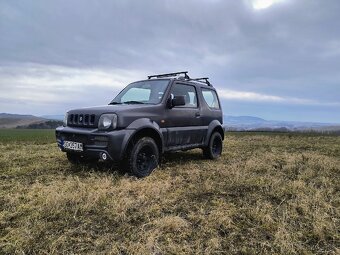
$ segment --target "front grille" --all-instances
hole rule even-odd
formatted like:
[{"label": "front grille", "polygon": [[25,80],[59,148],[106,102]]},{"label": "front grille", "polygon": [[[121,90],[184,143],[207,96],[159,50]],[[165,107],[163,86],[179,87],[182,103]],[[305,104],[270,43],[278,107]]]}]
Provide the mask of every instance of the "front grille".
[{"label": "front grille", "polygon": [[70,126],[87,127],[95,127],[95,124],[96,118],[94,114],[71,114],[69,115],[68,124]]},{"label": "front grille", "polygon": [[56,131],[56,136],[57,138],[60,142],[61,144],[61,141],[70,141],[82,143],[86,145],[93,145],[103,147],[107,147],[109,142],[109,141],[108,137],[104,136],[92,135],[82,134],[72,133],[62,132]]},{"label": "front grille", "polygon": [[88,136],[86,135],[81,134],[63,133],[58,133],[57,136],[57,138],[62,140],[65,141],[72,141],[86,144],[90,143],[90,140]]},{"label": "front grille", "polygon": [[92,140],[94,145],[98,146],[107,147],[108,145],[108,139],[109,141],[108,137],[104,136],[93,136],[93,139]]}]

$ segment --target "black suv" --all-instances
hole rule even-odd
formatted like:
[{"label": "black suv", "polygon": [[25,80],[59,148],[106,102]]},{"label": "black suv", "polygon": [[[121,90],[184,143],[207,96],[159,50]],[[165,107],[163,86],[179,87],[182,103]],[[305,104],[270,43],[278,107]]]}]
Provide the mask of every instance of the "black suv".
[{"label": "black suv", "polygon": [[217,93],[206,77],[193,79],[189,77],[187,72],[165,74],[148,76],[147,80],[138,81],[130,84],[125,88],[111,101],[109,105],[71,110],[67,112],[63,126],[56,129],[56,137],[59,148],[66,153],[70,162],[77,163],[89,160],[117,161],[122,163],[123,169],[138,177],[143,177],[148,175],[157,167],[161,154],[168,151],[185,150],[197,148],[201,148],[205,157],[215,159],[221,155],[224,136],[224,131],[222,125],[222,111]]}]

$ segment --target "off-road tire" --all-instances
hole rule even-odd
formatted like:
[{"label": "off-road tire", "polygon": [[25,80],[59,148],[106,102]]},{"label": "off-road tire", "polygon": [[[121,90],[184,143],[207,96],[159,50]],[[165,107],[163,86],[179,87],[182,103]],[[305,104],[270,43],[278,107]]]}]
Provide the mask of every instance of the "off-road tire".
[{"label": "off-road tire", "polygon": [[205,158],[210,159],[216,159],[220,157],[222,153],[223,143],[222,137],[219,132],[214,132],[211,136],[209,140],[209,143],[207,147],[203,148],[203,154]]},{"label": "off-road tire", "polygon": [[158,166],[159,160],[159,150],[157,145],[155,141],[150,137],[142,137],[130,146],[125,162],[125,166],[126,170],[129,174],[133,175],[139,178],[142,178],[150,175],[153,170]]}]

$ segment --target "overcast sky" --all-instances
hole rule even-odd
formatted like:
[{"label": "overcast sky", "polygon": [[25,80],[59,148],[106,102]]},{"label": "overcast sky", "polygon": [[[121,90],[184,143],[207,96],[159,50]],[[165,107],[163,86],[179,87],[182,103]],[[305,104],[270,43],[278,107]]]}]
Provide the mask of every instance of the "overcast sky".
[{"label": "overcast sky", "polygon": [[340,123],[340,0],[334,0],[139,0],[87,0],[31,0],[0,0],[0,112],[35,114],[61,114],[72,108],[106,104],[128,83],[145,77],[150,74],[186,70],[193,76],[209,76],[213,85],[218,89],[225,115],[250,115],[275,120],[296,120]]}]

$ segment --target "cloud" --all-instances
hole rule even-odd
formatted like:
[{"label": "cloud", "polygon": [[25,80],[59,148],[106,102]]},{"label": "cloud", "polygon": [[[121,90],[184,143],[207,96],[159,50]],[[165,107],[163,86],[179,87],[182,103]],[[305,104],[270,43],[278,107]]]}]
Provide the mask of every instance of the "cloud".
[{"label": "cloud", "polygon": [[326,106],[340,106],[340,102],[320,102],[320,101],[303,98],[289,97],[285,97],[274,95],[263,94],[254,92],[244,91],[240,91],[224,89],[218,89],[218,93],[220,97],[220,98],[228,100],[233,100],[253,102],[268,102],[282,104],[299,105],[303,105]]},{"label": "cloud", "polygon": [[251,0],[252,5],[254,9],[258,10],[260,9],[264,9],[268,8],[274,4],[280,2],[284,1],[282,0]]},{"label": "cloud", "polygon": [[27,65],[14,66],[5,66],[0,68],[1,82],[5,85],[14,83],[23,87],[24,88],[32,88],[36,86],[40,86],[44,88],[68,90],[80,89],[84,89],[88,86],[110,87],[111,88],[120,87],[129,82],[142,77],[143,73],[139,71],[116,69],[80,68],[51,65],[31,64],[25,64]]},{"label": "cloud", "polygon": [[[93,104],[103,102],[119,89],[120,84],[125,84],[153,73],[188,70],[192,76],[210,76],[213,84],[222,90],[223,98],[232,101],[238,109],[244,101],[279,105],[271,115],[298,119],[297,112],[286,107],[288,103],[297,108],[328,105],[333,108],[320,111],[317,115],[308,113],[312,120],[324,120],[340,119],[338,102],[340,102],[339,47],[340,30],[337,23],[340,4],[338,0],[319,1],[301,0],[269,0],[187,0],[137,1],[129,0],[119,1],[103,0],[99,2],[79,0],[44,1],[40,0],[14,1],[9,0],[0,2],[0,106],[3,111],[20,111],[20,107],[10,102],[33,102],[25,107],[33,112],[62,111],[66,108],[86,104],[81,98],[93,95]],[[38,102],[44,102],[49,108],[39,106]],[[253,107],[244,110],[244,114],[252,111]],[[255,6],[266,8],[256,11]],[[263,109],[256,114],[261,116]]]},{"label": "cloud", "polygon": [[234,100],[251,101],[280,102],[284,101],[284,98],[277,96],[263,94],[252,92],[237,91],[233,90],[221,89],[222,90],[218,90],[219,96],[224,99]]},{"label": "cloud", "polygon": [[[111,100],[116,94],[128,84],[137,80],[145,79],[147,71],[114,69],[82,68],[68,67],[53,65],[28,64],[17,66],[6,66],[0,68],[1,85],[0,88],[0,98],[3,103],[9,104],[10,101],[20,105],[28,105],[47,109],[50,107],[54,108],[58,105],[67,106],[74,104],[78,107],[85,106],[89,104],[105,104]],[[269,102],[279,104],[328,105],[337,105],[337,103],[324,103],[308,99],[265,94],[251,91],[242,91],[225,88],[219,88],[218,92],[221,99],[225,100],[266,103]]]},{"label": "cloud", "polygon": [[145,72],[129,70],[113,69],[81,68],[57,66],[56,65],[26,64],[25,65],[7,66],[0,68],[0,75],[1,79],[0,88],[0,105],[3,110],[14,105],[20,105],[23,110],[28,106],[31,108],[40,108],[39,114],[44,113],[49,113],[50,109],[62,109],[61,113],[70,106],[76,107],[76,105],[83,106],[87,104],[106,104],[127,84],[136,80],[141,79]]}]

